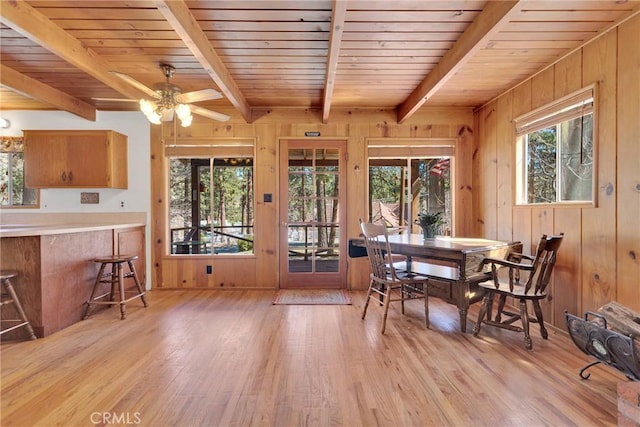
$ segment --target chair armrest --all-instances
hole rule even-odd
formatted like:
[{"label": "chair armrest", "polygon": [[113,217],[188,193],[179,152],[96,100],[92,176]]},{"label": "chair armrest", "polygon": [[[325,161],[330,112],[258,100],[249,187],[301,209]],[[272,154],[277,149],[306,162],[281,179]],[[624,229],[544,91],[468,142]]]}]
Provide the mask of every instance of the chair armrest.
[{"label": "chair armrest", "polygon": [[497,290],[500,286],[500,281],[498,277],[498,270],[497,266],[509,268],[508,274],[509,282],[509,290],[513,292],[514,284],[520,283],[520,270],[529,271],[533,271],[533,264],[525,264],[497,258],[484,258],[480,264],[479,271],[488,263],[491,267],[492,279]]},{"label": "chair armrest", "polygon": [[511,252],[513,253],[509,253],[506,259],[510,261],[519,262],[523,260],[527,260],[531,262],[533,262],[534,258],[533,256],[515,252]]},{"label": "chair armrest", "polygon": [[481,271],[483,267],[487,264],[492,264],[492,266],[499,265],[503,267],[515,268],[524,270],[531,271],[533,266],[528,264],[519,263],[503,259],[495,258],[491,258],[487,257],[482,260],[478,268],[478,271]]}]

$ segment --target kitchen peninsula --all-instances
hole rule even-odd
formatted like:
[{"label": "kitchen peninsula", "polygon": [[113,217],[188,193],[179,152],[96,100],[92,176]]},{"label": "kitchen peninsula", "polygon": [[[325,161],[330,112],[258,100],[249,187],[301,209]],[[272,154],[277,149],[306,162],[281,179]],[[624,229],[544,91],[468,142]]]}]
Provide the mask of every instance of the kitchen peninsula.
[{"label": "kitchen peninsula", "polygon": [[[146,266],[146,250],[145,237],[146,213],[64,213],[39,214],[3,214],[0,226],[0,264],[2,269],[18,271],[15,287],[24,309],[38,337],[44,337],[81,320],[99,267],[93,262],[93,258],[121,254],[138,254],[135,267],[144,287]],[[2,336],[3,339],[20,339],[24,331],[16,330]]]}]

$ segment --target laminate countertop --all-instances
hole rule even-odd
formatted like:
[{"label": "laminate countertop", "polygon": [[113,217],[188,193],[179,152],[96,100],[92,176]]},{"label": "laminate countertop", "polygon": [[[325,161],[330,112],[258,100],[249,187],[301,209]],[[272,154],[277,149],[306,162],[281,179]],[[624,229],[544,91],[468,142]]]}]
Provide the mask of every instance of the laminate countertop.
[{"label": "laminate countertop", "polygon": [[106,221],[104,222],[73,224],[0,224],[0,238],[50,235],[59,234],[75,233],[97,231],[111,229],[115,229],[145,226],[145,222],[120,222],[114,223]]}]

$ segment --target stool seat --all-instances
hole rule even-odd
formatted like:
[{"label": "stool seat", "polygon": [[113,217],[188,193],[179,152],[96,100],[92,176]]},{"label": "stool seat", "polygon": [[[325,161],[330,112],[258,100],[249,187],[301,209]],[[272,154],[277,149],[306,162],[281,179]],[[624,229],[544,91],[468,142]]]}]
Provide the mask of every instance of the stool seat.
[{"label": "stool seat", "polygon": [[13,278],[17,276],[18,274],[16,271],[8,270],[4,271],[0,271],[0,280],[4,280]]},{"label": "stool seat", "polygon": [[114,256],[110,256],[95,258],[93,261],[97,263],[121,263],[131,261],[138,259],[138,255],[112,255]]},{"label": "stool seat", "polygon": [[[139,258],[137,255],[114,255],[95,258],[93,262],[101,264],[85,311],[84,319],[88,319],[90,310],[92,304],[115,305],[120,305],[121,317],[122,320],[126,318],[126,304],[130,301],[138,297],[142,300],[144,307],[148,306],[145,296],[145,291],[143,290],[134,266],[133,261]],[[134,280],[135,286],[135,290],[131,291],[125,291],[124,280],[129,278]],[[100,283],[106,283],[110,284],[110,291],[97,296]],[[119,301],[115,300],[116,287],[119,295]],[[126,263],[128,267],[129,271],[125,273],[123,267]],[[105,271],[110,264],[111,268],[110,271]]]},{"label": "stool seat", "polygon": [[0,335],[24,326],[29,334],[30,339],[34,340],[36,337],[33,329],[24,311],[17,295],[10,280],[18,277],[18,272],[11,270],[2,270],[0,273],[0,280],[2,288],[2,291],[0,295],[0,306],[8,305],[9,304],[13,306],[18,316],[18,319],[1,319],[1,323],[11,323],[12,325],[6,328],[2,328],[0,331]]}]

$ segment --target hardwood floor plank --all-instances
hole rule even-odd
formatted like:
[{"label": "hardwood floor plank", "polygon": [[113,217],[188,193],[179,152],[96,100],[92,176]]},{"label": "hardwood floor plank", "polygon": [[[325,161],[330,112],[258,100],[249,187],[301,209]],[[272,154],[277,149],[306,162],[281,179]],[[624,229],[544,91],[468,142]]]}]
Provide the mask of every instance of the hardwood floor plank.
[{"label": "hardwood floor plank", "polygon": [[[549,340],[542,340],[533,326],[534,351],[525,351],[521,334],[485,327],[478,338],[458,332],[458,309],[434,299],[430,302],[431,329],[424,329],[421,301],[407,303],[407,317],[391,307],[385,336],[379,334],[381,310],[372,306],[364,322],[360,317],[365,292],[352,292],[354,305],[334,306],[271,305],[275,291],[158,291],[148,292],[150,307],[129,303],[127,320],[121,321],[116,309],[107,309],[51,336],[34,341],[3,343],[0,347],[1,375],[1,426],[127,424],[124,416],[142,426],[291,426],[304,425],[323,426],[474,425],[478,426],[531,425],[611,426],[617,423],[617,383],[627,379],[609,367],[593,367],[590,380],[581,380],[577,373],[588,361],[563,332],[551,331]],[[474,321],[478,309],[472,306],[469,323]]]}]

